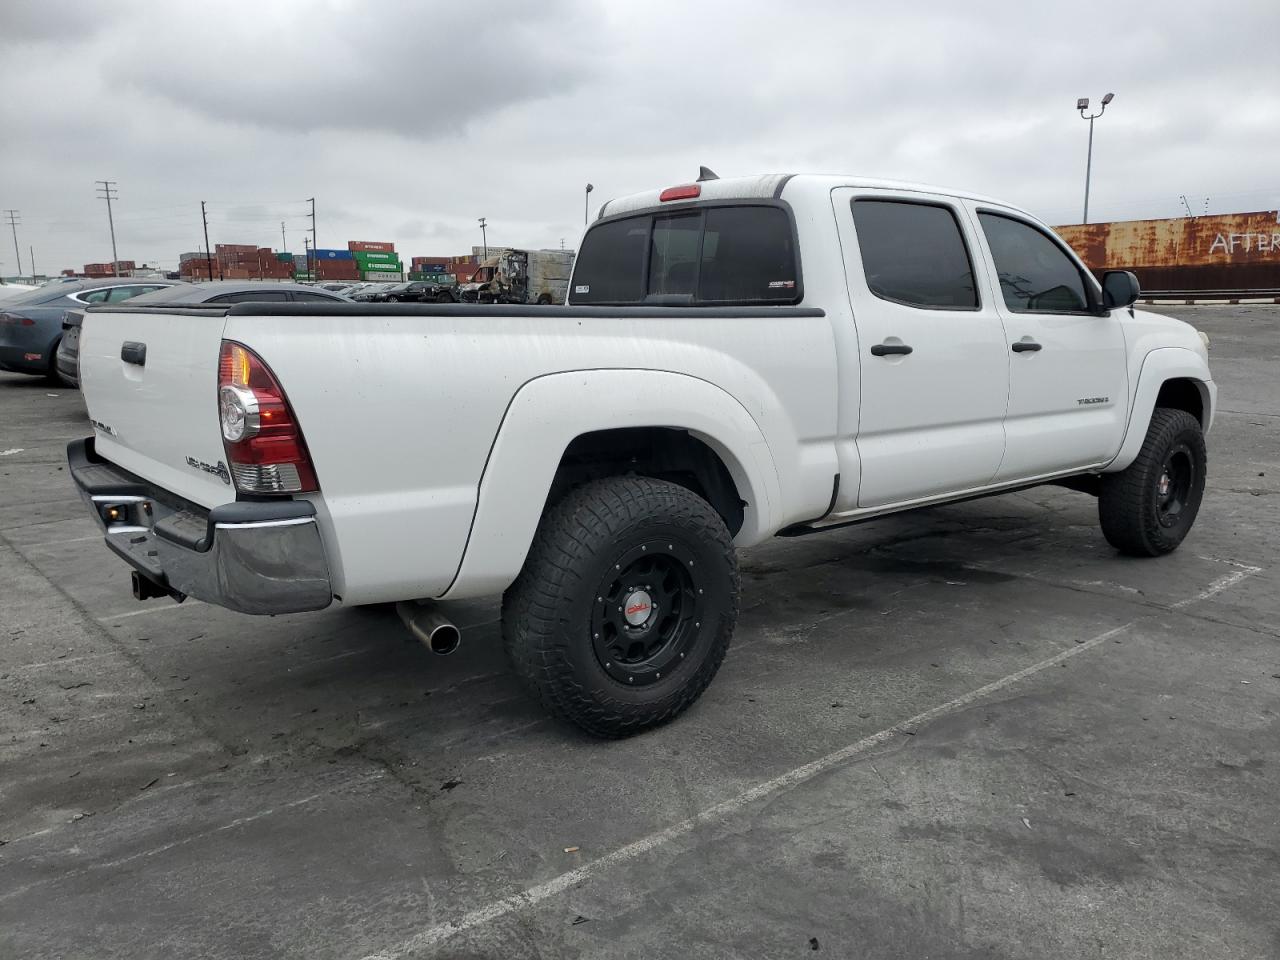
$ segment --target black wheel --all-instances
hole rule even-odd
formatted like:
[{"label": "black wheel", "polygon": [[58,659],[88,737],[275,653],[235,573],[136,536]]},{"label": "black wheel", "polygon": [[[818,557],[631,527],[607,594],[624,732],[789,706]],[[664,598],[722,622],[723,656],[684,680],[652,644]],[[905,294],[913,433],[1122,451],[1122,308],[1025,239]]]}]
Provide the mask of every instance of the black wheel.
[{"label": "black wheel", "polygon": [[502,613],[504,639],[513,667],[531,693],[554,715],[600,737],[623,737],[668,721],[693,704],[713,678],[728,648],[738,612],[738,571],[732,540],[722,518],[701,498],[677,484],[643,477],[615,477],[594,481],[572,491],[546,511],[519,577],[505,593]]},{"label": "black wheel", "polygon": [[49,360],[48,366],[43,375],[44,379],[52,385],[63,385],[63,381],[57,369],[57,353],[61,343],[61,336],[54,343],[48,355],[50,359]]},{"label": "black wheel", "polygon": [[537,301],[537,305],[551,305],[551,299],[548,294],[540,295]]},{"label": "black wheel", "polygon": [[1207,465],[1206,447],[1199,421],[1185,410],[1158,408],[1154,412],[1141,450],[1135,461],[1123,471],[1103,475],[1099,501],[1099,517],[1103,532],[1109,543],[1125,554],[1151,557],[1170,553],[1181,543],[1193,525],[1203,497]]},{"label": "black wheel", "polygon": [[446,291],[442,291],[436,295],[436,301],[440,303],[452,303],[453,299],[452,295]]}]

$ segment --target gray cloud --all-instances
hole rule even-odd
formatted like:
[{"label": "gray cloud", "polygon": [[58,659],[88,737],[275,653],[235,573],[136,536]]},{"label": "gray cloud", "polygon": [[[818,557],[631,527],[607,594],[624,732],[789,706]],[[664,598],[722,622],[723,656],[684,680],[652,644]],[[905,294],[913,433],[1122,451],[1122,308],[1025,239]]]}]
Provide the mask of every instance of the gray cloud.
[{"label": "gray cloud", "polygon": [[[94,178],[120,180],[117,231],[122,257],[168,261],[202,243],[198,202],[208,200],[211,241],[279,245],[282,219],[291,245],[299,248],[313,195],[321,246],[361,239],[393,239],[405,255],[462,252],[481,240],[475,218],[487,216],[493,244],[575,245],[582,229],[583,183],[594,182],[593,206],[622,193],[689,180],[702,162],[726,175],[774,170],[854,173],[959,185],[1009,199],[1057,223],[1079,219],[1086,129],[1072,108],[1077,96],[1118,95],[1097,128],[1091,213],[1098,218],[1174,215],[1180,193],[1221,211],[1279,206],[1280,92],[1271,81],[1272,38],[1280,33],[1280,7],[1271,0],[1237,1],[1228,18],[1199,0],[1122,4],[1083,0],[1072,5],[924,0],[899,7],[799,0],[789,5],[593,2],[429,6],[415,3],[272,2],[169,5],[164,11],[83,3],[46,18],[47,5],[9,2],[0,6],[0,206],[23,210],[22,245],[33,244],[42,268],[109,258],[105,211],[93,193]],[[0,269],[11,272],[13,253],[0,234]]]},{"label": "gray cloud", "polygon": [[508,107],[561,94],[583,83],[590,75],[590,57],[567,57],[547,28],[556,23],[568,32],[591,29],[592,11],[574,0],[543,0],[535,4],[511,0],[491,0],[481,7],[467,4],[428,5],[384,0],[375,5],[316,0],[305,5],[259,4],[254,14],[202,32],[193,44],[189,18],[166,19],[124,39],[105,67],[105,80],[223,124],[256,126],[276,132],[341,131],[384,131],[423,141],[454,135]]}]

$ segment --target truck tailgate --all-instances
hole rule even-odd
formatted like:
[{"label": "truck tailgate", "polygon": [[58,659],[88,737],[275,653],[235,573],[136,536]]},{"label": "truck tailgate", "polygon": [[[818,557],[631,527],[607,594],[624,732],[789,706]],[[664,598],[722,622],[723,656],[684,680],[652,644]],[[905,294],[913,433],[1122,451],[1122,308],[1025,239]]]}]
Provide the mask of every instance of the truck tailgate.
[{"label": "truck tailgate", "polygon": [[90,310],[85,317],[80,340],[80,383],[96,439],[95,444],[98,455],[179,496],[210,508],[236,499],[224,453],[218,411],[218,362],[226,309],[171,311],[122,307]]}]

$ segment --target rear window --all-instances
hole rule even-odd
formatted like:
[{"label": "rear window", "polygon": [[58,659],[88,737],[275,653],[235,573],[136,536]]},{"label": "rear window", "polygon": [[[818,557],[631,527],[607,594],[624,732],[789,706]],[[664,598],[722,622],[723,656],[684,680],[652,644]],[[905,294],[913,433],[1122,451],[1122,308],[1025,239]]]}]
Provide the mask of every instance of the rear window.
[{"label": "rear window", "polygon": [[623,218],[596,226],[587,233],[575,265],[571,301],[578,304],[681,303],[708,305],[794,303],[801,297],[794,237],[788,213],[779,205],[714,206],[671,214],[652,214]]}]

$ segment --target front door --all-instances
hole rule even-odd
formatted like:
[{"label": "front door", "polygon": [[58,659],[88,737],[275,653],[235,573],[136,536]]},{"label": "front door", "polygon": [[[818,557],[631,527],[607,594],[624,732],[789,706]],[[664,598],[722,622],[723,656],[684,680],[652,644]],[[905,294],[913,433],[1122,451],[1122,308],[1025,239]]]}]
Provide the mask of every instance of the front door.
[{"label": "front door", "polygon": [[1127,418],[1128,379],[1124,333],[1119,316],[1099,315],[1100,290],[1066,246],[1044,228],[1011,211],[979,206],[972,210],[980,227],[983,256],[1001,288],[998,306],[1008,333],[1010,370],[1009,406],[1005,424],[1006,450],[997,480],[1025,479],[1098,465],[1113,458],[1121,446]]},{"label": "front door", "polygon": [[836,514],[965,491],[992,483],[1004,451],[1003,421],[1008,394],[1009,350],[998,311],[975,269],[973,228],[958,199],[927,194],[844,188],[832,192],[854,319],[862,388],[856,442],[862,472],[856,503],[838,502]]}]

